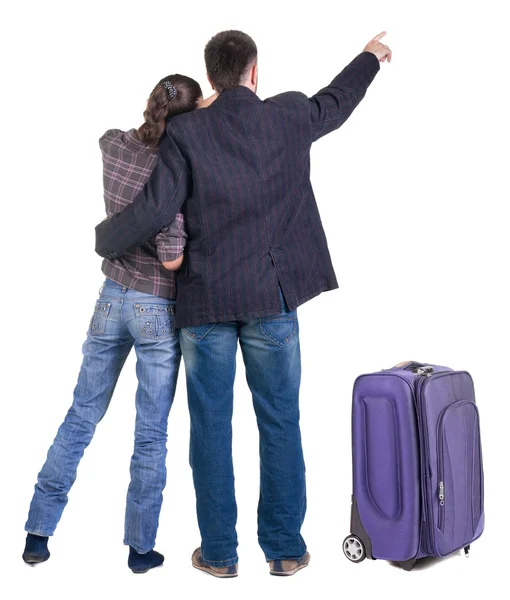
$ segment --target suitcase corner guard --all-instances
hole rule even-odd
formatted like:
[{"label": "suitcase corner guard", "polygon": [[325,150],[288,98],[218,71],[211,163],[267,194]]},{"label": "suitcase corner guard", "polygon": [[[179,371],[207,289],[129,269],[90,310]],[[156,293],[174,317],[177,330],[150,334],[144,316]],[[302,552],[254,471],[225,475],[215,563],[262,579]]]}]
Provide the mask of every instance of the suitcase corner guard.
[{"label": "suitcase corner guard", "polygon": [[361,521],[360,517],[357,503],[356,498],[352,494],[351,501],[351,534],[357,536],[362,542],[364,546],[366,555],[368,559],[373,559],[371,541]]}]

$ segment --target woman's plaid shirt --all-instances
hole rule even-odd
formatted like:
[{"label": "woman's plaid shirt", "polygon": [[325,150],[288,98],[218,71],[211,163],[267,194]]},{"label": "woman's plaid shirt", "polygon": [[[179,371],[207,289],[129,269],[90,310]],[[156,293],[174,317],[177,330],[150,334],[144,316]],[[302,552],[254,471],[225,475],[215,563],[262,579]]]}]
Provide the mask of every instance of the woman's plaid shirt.
[{"label": "woman's plaid shirt", "polygon": [[[176,299],[176,275],[162,266],[161,262],[175,260],[182,255],[186,240],[183,215],[179,213],[174,221],[166,227],[152,240],[140,247],[133,248],[119,259],[105,259],[102,264],[102,271],[110,279],[128,288],[149,294],[172,299]],[[107,131],[99,140],[103,158],[104,198],[107,216],[120,212],[131,203],[145,185],[157,163],[157,152],[152,151],[138,139],[134,129],[126,132],[116,129]]]}]

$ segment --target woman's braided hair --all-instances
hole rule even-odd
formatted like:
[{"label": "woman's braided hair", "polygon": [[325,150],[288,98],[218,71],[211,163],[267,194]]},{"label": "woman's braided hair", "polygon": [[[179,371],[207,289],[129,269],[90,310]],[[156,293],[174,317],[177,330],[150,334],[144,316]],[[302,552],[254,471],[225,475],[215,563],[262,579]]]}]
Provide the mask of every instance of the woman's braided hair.
[{"label": "woman's braided hair", "polygon": [[157,84],[149,97],[144,115],[145,121],[137,132],[139,139],[149,147],[157,148],[165,130],[166,120],[173,116],[194,110],[197,106],[197,102],[202,96],[200,85],[194,80],[183,75],[175,74],[164,78]]}]

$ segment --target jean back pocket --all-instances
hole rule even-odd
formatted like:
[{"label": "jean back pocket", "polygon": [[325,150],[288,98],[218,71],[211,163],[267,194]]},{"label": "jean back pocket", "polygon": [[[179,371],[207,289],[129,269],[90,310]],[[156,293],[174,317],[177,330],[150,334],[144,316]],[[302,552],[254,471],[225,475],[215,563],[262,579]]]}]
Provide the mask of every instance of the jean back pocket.
[{"label": "jean back pocket", "polygon": [[290,312],[285,311],[277,315],[260,318],[260,328],[262,335],[273,343],[280,347],[282,347],[289,343],[296,335],[298,328],[297,319],[297,315],[296,311]]},{"label": "jean back pocket", "polygon": [[134,307],[138,330],[142,337],[155,340],[164,340],[175,336],[175,328],[174,324],[175,314],[175,306],[172,304],[159,304],[137,303]]},{"label": "jean back pocket", "polygon": [[206,337],[211,330],[215,327],[217,323],[209,323],[209,324],[191,327],[185,328],[184,327],[181,331],[196,342],[199,342]]},{"label": "jean back pocket", "polygon": [[91,335],[104,335],[107,321],[110,312],[111,306],[111,302],[106,301],[102,300],[98,300],[96,303],[93,316],[90,325],[89,330]]}]

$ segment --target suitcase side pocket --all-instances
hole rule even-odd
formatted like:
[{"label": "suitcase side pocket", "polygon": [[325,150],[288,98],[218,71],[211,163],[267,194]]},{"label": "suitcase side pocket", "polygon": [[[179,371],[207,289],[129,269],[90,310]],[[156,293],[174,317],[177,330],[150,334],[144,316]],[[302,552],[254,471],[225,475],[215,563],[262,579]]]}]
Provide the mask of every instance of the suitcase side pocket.
[{"label": "suitcase side pocket", "polygon": [[460,400],[444,408],[439,417],[437,424],[437,493],[436,498],[438,515],[437,526],[440,532],[442,555],[459,547],[472,539],[483,511],[483,482],[478,408],[475,403],[469,400]]}]

